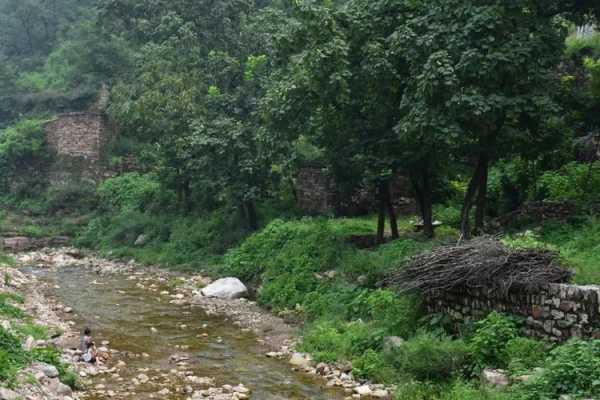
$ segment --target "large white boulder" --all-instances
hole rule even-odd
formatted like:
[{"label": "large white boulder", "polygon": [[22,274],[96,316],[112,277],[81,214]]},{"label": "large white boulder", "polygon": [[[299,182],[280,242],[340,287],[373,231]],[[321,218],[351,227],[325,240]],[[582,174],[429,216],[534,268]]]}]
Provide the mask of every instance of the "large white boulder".
[{"label": "large white boulder", "polygon": [[244,297],[247,295],[248,291],[247,287],[237,278],[224,278],[216,281],[203,288],[200,292],[203,296],[227,299],[236,299]]}]

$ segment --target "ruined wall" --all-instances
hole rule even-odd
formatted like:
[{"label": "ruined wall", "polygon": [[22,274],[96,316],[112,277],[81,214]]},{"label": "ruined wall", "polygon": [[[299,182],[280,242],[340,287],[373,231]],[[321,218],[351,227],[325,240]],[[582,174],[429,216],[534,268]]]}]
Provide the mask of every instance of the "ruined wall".
[{"label": "ruined wall", "polygon": [[301,168],[297,176],[296,186],[297,204],[300,209],[312,214],[324,214],[335,211],[335,183],[331,177],[324,168],[317,166],[307,166]]},{"label": "ruined wall", "polygon": [[110,138],[111,131],[103,115],[99,113],[80,112],[60,115],[54,120],[47,123],[45,127],[49,148],[54,152],[55,160],[48,174],[50,184],[54,186],[83,181],[99,182],[107,173],[102,162],[103,149]]},{"label": "ruined wall", "polygon": [[[308,165],[301,168],[297,174],[296,185],[297,204],[300,209],[310,214],[320,214],[335,213],[339,215],[362,215],[376,211],[377,201],[373,188],[363,186],[356,188],[350,195],[341,195],[334,179],[325,167],[317,165]],[[416,212],[416,204],[411,194],[410,183],[405,174],[397,173],[391,184],[390,188],[394,205],[399,215],[412,214]]]},{"label": "ruined wall", "polygon": [[441,312],[447,314],[456,322],[463,322],[484,317],[488,312],[495,311],[517,315],[526,318],[522,330],[525,335],[553,341],[564,341],[572,337],[595,338],[600,338],[600,286],[582,286],[563,284],[550,284],[540,290],[532,291],[513,291],[506,295],[494,291],[479,289],[470,289],[427,299],[426,304],[429,312]]}]

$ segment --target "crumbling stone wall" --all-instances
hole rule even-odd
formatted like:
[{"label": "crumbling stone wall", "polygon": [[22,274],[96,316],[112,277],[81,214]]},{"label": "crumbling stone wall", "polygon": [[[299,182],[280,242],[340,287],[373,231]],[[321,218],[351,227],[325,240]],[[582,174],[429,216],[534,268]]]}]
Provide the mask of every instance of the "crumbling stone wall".
[{"label": "crumbling stone wall", "polygon": [[512,291],[505,295],[495,291],[480,289],[467,289],[426,299],[426,305],[429,312],[439,312],[447,314],[456,322],[464,322],[484,317],[488,312],[496,311],[525,317],[525,321],[522,330],[525,335],[553,341],[561,342],[573,337],[588,338],[600,338],[600,286],[581,286],[565,284],[548,284],[544,288],[534,291]]},{"label": "crumbling stone wall", "polygon": [[[296,187],[297,204],[300,209],[311,214],[321,214],[334,213],[338,215],[361,215],[376,211],[377,203],[374,188],[362,186],[357,188],[350,194],[341,194],[334,178],[325,167],[318,165],[308,165],[301,168],[297,174]],[[412,214],[416,212],[416,203],[411,193],[409,180],[403,173],[397,173],[391,183],[390,188],[394,205],[399,215]]]},{"label": "crumbling stone wall", "polygon": [[96,182],[102,180],[106,172],[102,162],[103,150],[110,137],[110,130],[104,116],[99,113],[79,112],[60,115],[54,120],[47,123],[45,127],[47,142],[55,157],[55,161],[49,171],[49,180],[51,185],[56,186],[85,180]]},{"label": "crumbling stone wall", "polygon": [[312,214],[325,214],[334,211],[336,195],[335,190],[335,182],[323,167],[317,166],[307,166],[301,168],[297,176],[296,187],[297,204],[300,209]]}]

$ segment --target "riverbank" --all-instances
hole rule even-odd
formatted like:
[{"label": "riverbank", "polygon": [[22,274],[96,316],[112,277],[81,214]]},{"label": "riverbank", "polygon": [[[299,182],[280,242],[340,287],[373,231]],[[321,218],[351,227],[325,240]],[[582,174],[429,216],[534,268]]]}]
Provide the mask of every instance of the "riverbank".
[{"label": "riverbank", "polygon": [[[169,304],[180,307],[184,314],[188,309],[199,308],[208,315],[215,315],[226,319],[241,332],[253,335],[264,357],[290,362],[289,368],[323,379],[324,388],[339,388],[341,398],[390,398],[393,388],[371,384],[366,381],[354,379],[349,364],[323,363],[315,363],[310,356],[295,351],[299,332],[298,327],[289,325],[282,319],[271,314],[252,301],[244,299],[229,300],[204,297],[199,294],[200,289],[211,282],[210,278],[200,275],[193,275],[167,271],[163,269],[139,266],[134,262],[125,263],[108,260],[98,257],[93,253],[72,248],[46,249],[18,254],[15,257],[18,266],[51,269],[74,267],[87,269],[97,277],[94,282],[100,281],[104,275],[117,275],[135,284],[136,288],[143,290]],[[87,379],[89,374],[84,372],[84,379],[92,388],[91,394],[98,396],[106,395],[108,389],[106,385],[95,383],[97,379]],[[164,389],[185,393],[187,385],[180,385],[166,378],[159,388],[165,393]],[[101,368],[97,371],[106,374],[118,374],[118,363],[113,360],[106,369]],[[208,327],[198,335],[200,340],[213,335]],[[227,388],[237,387],[228,383],[219,394],[226,395]],[[115,350],[111,350],[114,359],[121,358]],[[235,398],[245,398],[236,391],[229,394],[238,393]],[[178,354],[173,354],[174,359],[178,363]],[[219,390],[212,386],[206,390]]]},{"label": "riverbank", "polygon": [[81,367],[77,361],[78,355],[72,349],[79,338],[77,333],[60,314],[65,308],[44,296],[41,290],[40,282],[32,275],[8,266],[0,266],[2,277],[0,281],[0,334],[2,338],[0,345],[0,373],[8,387],[0,388],[0,398],[8,400],[24,399],[33,400],[79,400],[81,395],[72,389],[80,387],[76,376]]}]

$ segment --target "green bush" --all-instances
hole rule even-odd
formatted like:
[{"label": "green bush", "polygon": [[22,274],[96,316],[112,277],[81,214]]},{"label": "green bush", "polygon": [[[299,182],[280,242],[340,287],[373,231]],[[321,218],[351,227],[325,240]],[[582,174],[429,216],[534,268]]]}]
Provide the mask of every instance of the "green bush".
[{"label": "green bush", "polygon": [[349,318],[359,318],[370,321],[375,321],[384,329],[387,334],[396,336],[407,337],[413,334],[420,316],[419,312],[420,308],[416,298],[405,296],[401,296],[389,290],[380,290],[370,291],[366,290],[357,295],[349,304],[352,314]]},{"label": "green bush", "polygon": [[11,385],[13,382],[17,372],[26,364],[28,358],[22,347],[19,339],[0,326],[0,382],[6,384]]},{"label": "green bush", "polygon": [[45,214],[56,214],[57,212],[80,213],[90,212],[96,208],[98,204],[95,187],[91,185],[81,184],[72,184],[64,186],[51,188],[46,191],[44,209]]},{"label": "green bush", "polygon": [[61,361],[61,352],[57,349],[53,347],[48,347],[44,348],[37,348],[32,350],[30,356],[33,360],[53,365],[56,367],[59,372],[59,377],[60,381],[74,389],[80,389],[81,387],[77,374],[72,371],[69,366]]},{"label": "green bush", "polygon": [[587,58],[583,61],[585,66],[590,75],[590,80],[592,95],[600,99],[600,58],[595,59],[593,58]]},{"label": "green bush", "polygon": [[523,384],[521,389],[522,399],[535,400],[555,399],[563,395],[569,395],[575,398],[597,398],[600,394],[600,340],[588,341],[574,340],[566,344],[558,347],[551,352],[543,367],[543,372],[535,378]]},{"label": "green bush", "polygon": [[301,344],[301,349],[312,354],[317,361],[325,361],[329,362],[346,359],[348,360],[357,359],[369,350],[377,351],[381,349],[383,338],[383,331],[372,324],[368,324],[360,321],[351,322],[347,322],[325,319],[315,323],[306,331]]},{"label": "green bush", "polygon": [[439,393],[439,388],[431,383],[427,382],[409,381],[399,385],[396,391],[395,400],[437,400]]},{"label": "green bush", "polygon": [[287,222],[280,220],[275,220],[262,230],[245,240],[240,247],[229,252],[226,258],[227,271],[243,280],[250,281],[255,280],[265,273],[265,279],[276,280],[282,272],[293,274],[297,272],[313,273],[332,269],[336,266],[343,248],[343,240],[331,229],[326,220],[316,220],[306,219],[301,221]]},{"label": "green bush", "polygon": [[110,209],[118,211],[144,211],[149,208],[154,204],[161,203],[166,194],[171,194],[162,187],[155,176],[148,174],[143,175],[135,172],[133,173],[127,173],[104,181],[98,188],[98,193],[103,203],[107,205]]},{"label": "green bush", "polygon": [[386,360],[384,355],[380,352],[370,349],[368,349],[359,357],[353,360],[352,364],[353,368],[353,375],[359,378],[373,380],[379,382],[391,382],[394,378],[395,372],[390,364]]},{"label": "green bush", "polygon": [[418,334],[404,343],[393,352],[392,359],[393,365],[400,371],[414,377],[415,379],[425,381],[443,381],[462,374],[470,362],[468,347],[462,340],[454,340],[446,335],[429,332],[424,332]]},{"label": "green bush", "polygon": [[0,315],[2,315],[14,318],[23,318],[26,314],[19,308],[14,306],[10,302],[22,303],[23,301],[21,297],[8,293],[0,293]]},{"label": "green bush", "polygon": [[488,367],[504,368],[508,366],[509,358],[507,347],[508,343],[518,337],[518,330],[515,322],[507,317],[496,312],[492,312],[484,319],[476,323],[475,332],[469,343],[469,347],[477,367],[481,368]]},{"label": "green bush", "polygon": [[587,38],[580,38],[574,35],[569,37],[566,42],[567,46],[566,51],[566,55],[573,58],[593,57],[598,58],[600,57],[600,34],[597,33]]},{"label": "green bush", "polygon": [[[84,247],[100,249],[114,257],[135,258],[142,263],[186,267],[206,266],[246,237],[248,233],[245,227],[239,223],[239,216],[234,213],[229,213],[225,210],[199,215],[182,216],[166,213],[160,216],[147,212],[129,210],[105,215],[92,219],[76,238],[76,245]],[[137,239],[142,233],[146,238],[144,245],[134,246]]]},{"label": "green bush", "polygon": [[549,346],[545,343],[541,341],[523,337],[519,337],[511,340],[507,343],[506,350],[507,359],[509,360],[508,367],[512,374],[516,375],[528,373],[535,368],[541,366],[545,359]]},{"label": "green bush", "polygon": [[[408,238],[407,239],[397,240],[372,250],[360,250],[352,248],[348,248],[342,253],[342,257],[338,263],[338,270],[346,275],[350,280],[356,280],[360,277],[366,278],[364,286],[374,286],[391,270],[395,269],[410,257],[421,252],[430,250],[435,244],[430,241],[417,240]],[[330,223],[336,225],[337,221]]]},{"label": "green bush", "polygon": [[482,388],[470,383],[460,381],[456,381],[450,387],[443,391],[439,398],[441,400],[507,400],[514,399],[510,393],[498,391],[490,388]]},{"label": "green bush", "polygon": [[597,218],[590,218],[580,222],[571,224],[562,222],[548,223],[534,231],[527,231],[519,235],[508,238],[507,242],[514,247],[533,248],[549,248],[560,253],[565,265],[575,270],[574,282],[581,284],[597,284],[600,280],[600,224]]},{"label": "green bush", "polygon": [[543,174],[539,180],[537,186],[538,196],[549,200],[573,201],[583,205],[600,200],[600,163],[588,164],[582,164],[573,162],[566,165],[558,171],[549,171]]},{"label": "green bush", "polygon": [[26,322],[17,325],[14,329],[21,338],[26,338],[30,336],[37,340],[47,340],[49,337],[49,332],[47,326],[40,325],[30,322]]},{"label": "green bush", "polygon": [[[40,183],[37,172],[43,163],[49,159],[49,152],[45,150],[46,146],[46,140],[43,128],[43,121],[39,119],[25,119],[10,127],[0,132],[0,185],[4,186],[4,190],[8,189],[9,180],[11,184],[11,189],[18,191],[20,195],[27,196],[36,192],[36,188]],[[29,175],[23,182],[13,179],[13,174],[18,171],[23,176]]]}]

